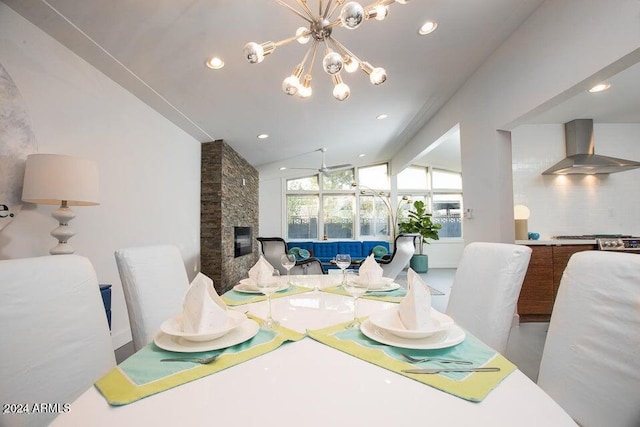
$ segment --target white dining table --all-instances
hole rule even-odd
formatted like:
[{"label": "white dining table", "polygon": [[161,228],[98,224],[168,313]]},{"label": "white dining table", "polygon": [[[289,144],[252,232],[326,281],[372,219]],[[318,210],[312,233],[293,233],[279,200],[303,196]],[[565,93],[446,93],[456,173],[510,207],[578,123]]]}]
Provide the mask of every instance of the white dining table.
[{"label": "white dining table", "polygon": [[[216,373],[123,406],[111,406],[95,387],[91,387],[72,403],[69,412],[59,415],[52,426],[244,426],[406,426],[412,425],[517,427],[536,426],[576,426],[570,416],[541,389],[518,369],[512,372],[481,402],[476,403],[465,400],[362,360],[306,337],[299,341],[285,344],[273,351]],[[273,317],[284,326],[302,333],[349,321],[353,315],[353,300],[349,297],[316,290],[272,300]],[[398,304],[362,299],[358,299],[358,314],[362,316],[392,308]],[[294,282],[317,283],[321,288],[335,284],[335,275],[293,277]],[[262,318],[266,317],[266,301],[236,307]]]}]

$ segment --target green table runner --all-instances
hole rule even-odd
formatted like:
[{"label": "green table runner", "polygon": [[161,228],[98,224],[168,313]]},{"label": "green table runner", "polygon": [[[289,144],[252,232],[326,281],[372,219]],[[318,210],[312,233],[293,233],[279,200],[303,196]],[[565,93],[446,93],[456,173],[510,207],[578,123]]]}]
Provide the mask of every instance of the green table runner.
[{"label": "green table runner", "polygon": [[[428,385],[466,400],[474,402],[480,402],[507,376],[517,368],[501,355],[467,332],[465,340],[460,344],[449,348],[433,350],[414,350],[398,348],[379,343],[366,337],[359,330],[345,329],[347,322],[326,328],[307,332],[308,336],[324,344],[342,351],[358,358]],[[473,361],[475,366],[491,366],[500,367],[500,372],[462,373],[421,374],[413,374],[403,373],[402,370],[411,368],[464,367],[465,365],[444,364],[436,362],[427,362],[419,364],[412,364],[405,361],[399,353],[403,353],[417,357],[438,357]]]},{"label": "green table runner", "polygon": [[[222,300],[229,306],[234,306],[264,301],[268,298],[263,294],[256,294],[239,292],[234,290],[229,290],[221,296]],[[287,289],[275,293],[271,295],[271,299],[274,299],[288,296],[312,291],[314,289],[292,285]]]},{"label": "green table runner", "polygon": [[[194,353],[177,353],[163,350],[151,343],[121,363],[94,384],[110,404],[116,406],[125,405],[146,397],[215,373],[274,350],[286,342],[301,340],[305,335],[280,326],[276,331],[261,330],[252,339],[225,349]],[[205,365],[189,362],[159,362],[164,358],[187,357],[208,357],[222,352],[218,359],[210,364]],[[261,319],[252,318],[260,323]]]},{"label": "green table runner", "polygon": [[[361,298],[387,302],[399,303],[406,295],[406,289],[401,287],[397,289],[392,291],[377,292],[375,291],[369,291],[360,297]],[[351,295],[345,291],[341,285],[320,289],[324,292],[347,296]]]}]

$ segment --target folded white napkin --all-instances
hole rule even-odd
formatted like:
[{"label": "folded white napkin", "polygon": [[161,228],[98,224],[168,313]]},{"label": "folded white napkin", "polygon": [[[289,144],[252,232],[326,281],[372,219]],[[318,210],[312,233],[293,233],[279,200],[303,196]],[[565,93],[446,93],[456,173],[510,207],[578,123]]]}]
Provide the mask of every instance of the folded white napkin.
[{"label": "folded white napkin", "polygon": [[202,273],[198,273],[190,285],[186,293],[183,304],[183,332],[190,333],[203,333],[218,330],[223,328],[228,317],[226,304],[222,300],[217,293],[213,285],[213,281]]},{"label": "folded white napkin", "polygon": [[399,305],[399,314],[402,322],[406,329],[411,330],[421,330],[429,328],[432,324],[431,311],[431,295],[427,286],[416,272],[409,268],[407,275],[408,289],[407,293]]},{"label": "folded white napkin", "polygon": [[266,280],[270,279],[273,275],[274,267],[261,255],[256,264],[248,270],[248,275],[253,285],[257,288],[257,284]]},{"label": "folded white napkin", "polygon": [[358,271],[359,279],[361,283],[366,283],[369,285],[373,285],[380,284],[382,280],[383,274],[383,270],[380,266],[375,259],[373,254],[371,254],[362,262]]}]

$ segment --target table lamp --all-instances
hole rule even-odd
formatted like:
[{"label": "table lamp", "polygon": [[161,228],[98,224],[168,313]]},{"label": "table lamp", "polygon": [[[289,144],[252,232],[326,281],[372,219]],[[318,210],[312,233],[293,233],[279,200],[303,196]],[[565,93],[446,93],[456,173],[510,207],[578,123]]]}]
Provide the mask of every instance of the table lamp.
[{"label": "table lamp", "polygon": [[528,240],[528,221],[530,214],[529,208],[523,205],[515,205],[514,208],[515,230],[515,240]]},{"label": "table lamp", "polygon": [[68,206],[90,206],[99,204],[98,189],[98,174],[97,165],[94,161],[65,155],[51,154],[33,154],[27,156],[22,197],[23,201],[37,204],[60,205],[51,215],[60,223],[50,234],[58,240],[58,244],[50,250],[50,254],[74,254],[74,250],[67,241],[76,234],[67,224],[77,215]]}]

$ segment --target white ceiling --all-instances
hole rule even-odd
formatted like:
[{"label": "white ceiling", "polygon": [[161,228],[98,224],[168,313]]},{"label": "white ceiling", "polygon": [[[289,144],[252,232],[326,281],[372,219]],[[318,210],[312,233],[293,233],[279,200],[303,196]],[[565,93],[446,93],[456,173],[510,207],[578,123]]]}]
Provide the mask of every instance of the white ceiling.
[{"label": "white ceiling", "polygon": [[636,63],[609,78],[605,78],[602,82],[610,84],[610,88],[604,92],[591,93],[583,88],[575,95],[555,106],[551,106],[526,121],[530,124],[549,124],[565,123],[575,119],[588,118],[592,119],[597,123],[640,123],[640,63]]},{"label": "white ceiling", "polygon": [[[342,103],[333,98],[331,80],[321,69],[317,58],[313,71],[313,96],[307,100],[286,96],[281,89],[281,81],[303,57],[306,49],[295,42],[277,49],[260,64],[247,64],[242,55],[243,45],[249,41],[277,41],[291,36],[304,21],[274,1],[260,0],[84,0],[3,0],[8,5],[202,142],[223,139],[265,176],[280,174],[279,167],[320,167],[320,154],[313,151],[326,146],[327,165],[347,163],[360,164],[387,161],[415,134],[504,40],[541,4],[543,0],[416,0],[390,6],[389,16],[383,21],[366,21],[356,30],[334,29],[333,35],[361,58],[386,69],[389,77],[385,84],[373,87],[362,72],[342,76],[351,89],[351,97]],[[226,66],[217,72],[204,67],[205,58],[215,54],[224,58]],[[417,29],[425,20],[436,20],[440,26],[429,36],[418,36]],[[390,115],[386,120],[375,120],[381,112]],[[262,132],[271,137],[261,141],[255,137]],[[316,0],[307,0],[312,9],[317,9]]]}]

